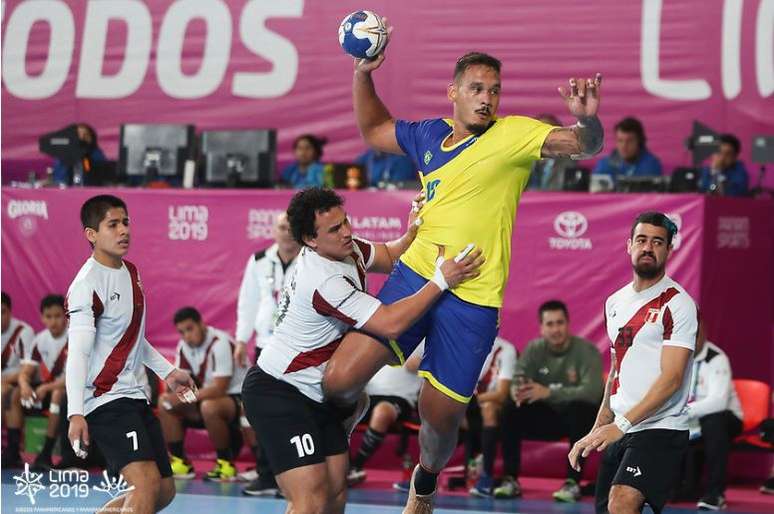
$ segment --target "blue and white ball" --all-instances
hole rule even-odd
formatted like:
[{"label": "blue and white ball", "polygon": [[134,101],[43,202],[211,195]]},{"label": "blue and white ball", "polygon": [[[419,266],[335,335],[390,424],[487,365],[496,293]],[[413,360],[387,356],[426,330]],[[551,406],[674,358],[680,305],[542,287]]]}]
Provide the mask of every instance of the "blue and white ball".
[{"label": "blue and white ball", "polygon": [[379,15],[371,11],[363,10],[348,14],[339,25],[339,41],[344,51],[356,58],[374,59],[384,48],[388,39],[387,28]]}]

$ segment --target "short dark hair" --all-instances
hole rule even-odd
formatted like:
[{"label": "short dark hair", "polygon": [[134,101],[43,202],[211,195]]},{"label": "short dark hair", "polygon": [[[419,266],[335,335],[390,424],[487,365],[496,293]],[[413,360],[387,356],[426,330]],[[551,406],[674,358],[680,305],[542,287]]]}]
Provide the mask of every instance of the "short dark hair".
[{"label": "short dark hair", "polygon": [[40,305],[40,309],[41,315],[45,309],[55,306],[60,306],[64,311],[65,307],[65,298],[61,295],[53,294],[49,294],[42,299]]},{"label": "short dark hair", "polygon": [[5,305],[8,309],[12,309],[12,304],[10,296],[4,291],[0,292],[1,301],[2,305]]},{"label": "short dark hair", "polygon": [[721,144],[727,144],[731,146],[734,150],[735,155],[739,155],[741,149],[741,145],[740,141],[737,137],[729,133],[721,134],[718,138],[718,142]]},{"label": "short dark hair", "polygon": [[304,134],[299,136],[294,140],[292,148],[295,149],[300,141],[304,140],[308,141],[313,148],[315,153],[315,160],[319,160],[323,154],[323,148],[328,142],[327,138],[323,137],[319,137],[312,134]]},{"label": "short dark hair", "polygon": [[296,193],[291,200],[287,210],[287,214],[293,238],[301,245],[305,245],[304,237],[315,238],[317,234],[315,223],[317,213],[325,213],[333,208],[344,205],[344,199],[331,189],[318,187],[312,187]]},{"label": "short dark hair", "polygon": [[625,117],[615,125],[615,131],[618,131],[635,134],[638,140],[640,149],[644,148],[647,140],[645,134],[644,128],[641,122],[637,118],[631,117]]},{"label": "short dark hair", "polygon": [[644,223],[665,228],[667,235],[667,244],[671,246],[673,237],[678,231],[677,225],[663,213],[654,211],[649,211],[640,214],[635,220],[631,227],[630,238],[633,239],[636,226],[641,223]]},{"label": "short dark hair", "polygon": [[113,195],[97,195],[87,200],[82,206],[80,212],[80,217],[83,228],[91,228],[97,231],[101,221],[104,219],[109,209],[114,208],[122,208],[128,213],[127,206],[123,200]]},{"label": "short dark hair", "polygon": [[497,59],[487,54],[480,52],[469,52],[458,59],[455,66],[454,73],[454,79],[456,82],[469,67],[476,65],[482,65],[487,66],[495,70],[499,74],[501,70],[501,62]]},{"label": "short dark hair", "polygon": [[202,317],[198,310],[191,306],[187,306],[178,310],[174,315],[173,319],[173,323],[176,325],[181,322],[187,320],[192,320],[197,323],[201,321]]},{"label": "short dark hair", "polygon": [[563,311],[566,319],[569,320],[569,313],[567,307],[565,303],[559,300],[554,299],[545,302],[541,304],[538,310],[538,317],[540,322],[542,322],[542,317],[544,312],[549,311],[554,311],[559,310]]}]

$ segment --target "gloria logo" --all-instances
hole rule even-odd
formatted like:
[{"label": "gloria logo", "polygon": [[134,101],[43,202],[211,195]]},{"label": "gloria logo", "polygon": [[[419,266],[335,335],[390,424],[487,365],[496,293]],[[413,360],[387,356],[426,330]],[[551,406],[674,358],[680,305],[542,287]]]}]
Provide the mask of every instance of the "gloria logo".
[{"label": "gloria logo", "polygon": [[564,211],[557,215],[552,226],[559,237],[549,237],[549,248],[557,250],[588,250],[592,249],[592,243],[590,239],[580,237],[585,234],[589,226],[587,218],[581,213],[576,211]]},{"label": "gloria logo", "polygon": [[10,219],[15,219],[19,218],[18,225],[19,230],[23,236],[28,237],[32,236],[37,230],[37,223],[36,218],[40,218],[48,220],[47,204],[45,201],[31,200],[12,200],[8,202],[7,210],[7,214]]}]

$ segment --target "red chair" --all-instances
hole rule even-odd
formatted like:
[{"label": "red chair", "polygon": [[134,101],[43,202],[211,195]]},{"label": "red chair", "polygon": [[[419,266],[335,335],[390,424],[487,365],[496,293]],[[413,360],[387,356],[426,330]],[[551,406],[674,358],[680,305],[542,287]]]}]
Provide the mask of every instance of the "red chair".
[{"label": "red chair", "polygon": [[743,415],[743,434],[735,439],[735,443],[749,444],[757,447],[771,450],[774,449],[771,444],[763,441],[758,433],[748,434],[744,433],[758,427],[762,421],[769,417],[769,413],[771,401],[771,386],[764,382],[756,380],[746,379],[734,379],[733,383],[742,407]]}]

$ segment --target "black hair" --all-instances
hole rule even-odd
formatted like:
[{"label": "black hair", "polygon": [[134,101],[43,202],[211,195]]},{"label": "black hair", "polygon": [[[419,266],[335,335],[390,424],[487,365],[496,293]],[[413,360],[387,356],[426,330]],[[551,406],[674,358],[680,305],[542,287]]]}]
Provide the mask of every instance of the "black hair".
[{"label": "black hair", "polygon": [[83,127],[90,133],[92,141],[88,145],[89,150],[93,150],[94,148],[98,147],[98,138],[96,130],[89,124],[81,122],[76,125]]},{"label": "black hair", "polygon": [[0,294],[1,300],[2,305],[5,305],[9,310],[12,309],[12,304],[10,296],[4,291],[3,290]]},{"label": "black hair", "polygon": [[485,53],[479,52],[469,52],[458,59],[455,66],[454,73],[454,80],[457,81],[469,67],[476,65],[482,65],[487,66],[495,70],[499,74],[501,70],[501,62],[497,59]]},{"label": "black hair", "polygon": [[538,317],[540,322],[542,322],[542,317],[544,312],[549,311],[554,311],[559,310],[563,311],[566,319],[569,320],[569,313],[567,307],[565,303],[559,300],[553,300],[547,301],[540,305],[538,312]]},{"label": "black hair", "polygon": [[200,322],[202,318],[200,312],[193,307],[187,306],[180,309],[174,314],[173,323],[176,325],[181,322],[189,319],[195,322]]},{"label": "black hair", "polygon": [[41,301],[40,305],[40,309],[41,315],[45,309],[55,306],[60,306],[64,311],[65,307],[65,298],[61,295],[51,294],[44,297]]},{"label": "black hair", "polygon": [[299,142],[303,140],[307,140],[312,147],[315,153],[315,161],[319,161],[323,154],[323,149],[324,145],[328,142],[327,138],[321,137],[316,136],[312,134],[304,134],[299,136],[294,140],[293,145],[294,151]]},{"label": "black hair", "polygon": [[726,144],[730,145],[733,149],[736,156],[738,156],[741,150],[741,144],[739,139],[732,134],[728,133],[727,134],[723,134],[718,137],[719,144]]},{"label": "black hair", "polygon": [[677,225],[663,213],[654,211],[649,211],[640,214],[635,220],[631,227],[630,238],[633,239],[636,226],[641,223],[644,223],[664,228],[667,233],[667,244],[671,246],[673,237],[678,231]]},{"label": "black hair", "polygon": [[313,238],[317,236],[315,222],[317,213],[324,213],[335,207],[342,206],[345,201],[336,193],[330,189],[318,187],[312,187],[296,193],[291,200],[287,210],[287,214],[293,238],[301,245],[305,245],[304,237]]},{"label": "black hair", "polygon": [[91,228],[97,231],[100,223],[104,218],[109,209],[114,208],[122,208],[128,213],[127,206],[123,200],[113,195],[97,195],[87,200],[82,206],[80,212],[80,217],[83,228]]},{"label": "black hair", "polygon": [[637,118],[631,117],[625,117],[616,124],[614,130],[618,131],[635,134],[638,140],[640,151],[645,147],[647,138],[646,139],[644,128],[641,122]]}]

